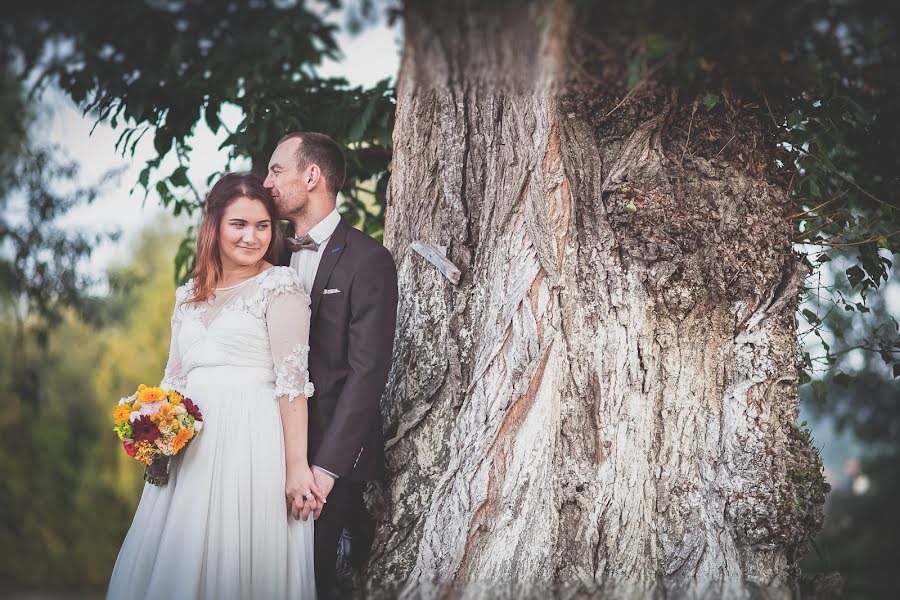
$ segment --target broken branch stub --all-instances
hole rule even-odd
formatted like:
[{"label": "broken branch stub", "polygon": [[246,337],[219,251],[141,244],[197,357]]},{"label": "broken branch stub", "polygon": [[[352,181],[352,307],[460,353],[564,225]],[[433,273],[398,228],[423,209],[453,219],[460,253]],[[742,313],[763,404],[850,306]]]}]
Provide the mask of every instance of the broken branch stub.
[{"label": "broken branch stub", "polygon": [[460,271],[450,260],[446,258],[446,248],[440,247],[432,244],[428,244],[418,241],[413,241],[410,245],[411,248],[431,263],[454,285],[458,285],[461,275]]}]

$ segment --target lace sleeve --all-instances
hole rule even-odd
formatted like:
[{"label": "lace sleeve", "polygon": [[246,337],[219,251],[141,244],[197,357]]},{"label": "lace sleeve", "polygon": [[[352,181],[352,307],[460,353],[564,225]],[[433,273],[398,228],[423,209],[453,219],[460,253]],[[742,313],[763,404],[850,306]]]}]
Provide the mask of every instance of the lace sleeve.
[{"label": "lace sleeve", "polygon": [[171,337],[169,354],[160,388],[176,390],[183,393],[186,386],[186,375],[183,371],[180,352],[177,341],[182,321],[183,311],[183,304],[189,293],[190,282],[176,289],[176,302],[171,321]]},{"label": "lace sleeve", "polygon": [[309,378],[308,368],[310,309],[310,300],[303,291],[296,274],[288,268],[284,268],[283,274],[278,276],[278,285],[268,286],[270,291],[265,316],[272,354],[275,376],[275,388],[274,395],[276,399],[286,395],[290,402],[302,395],[307,398],[313,395],[314,387]]}]

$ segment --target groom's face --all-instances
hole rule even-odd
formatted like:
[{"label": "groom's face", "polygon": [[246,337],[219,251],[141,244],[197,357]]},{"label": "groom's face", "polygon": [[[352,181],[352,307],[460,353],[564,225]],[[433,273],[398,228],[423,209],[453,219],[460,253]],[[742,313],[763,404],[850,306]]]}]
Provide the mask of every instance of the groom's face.
[{"label": "groom's face", "polygon": [[288,219],[302,214],[306,208],[308,197],[306,186],[306,170],[299,170],[297,162],[297,152],[300,141],[296,139],[290,139],[279,145],[273,153],[268,166],[268,173],[263,185],[272,191],[280,217]]}]

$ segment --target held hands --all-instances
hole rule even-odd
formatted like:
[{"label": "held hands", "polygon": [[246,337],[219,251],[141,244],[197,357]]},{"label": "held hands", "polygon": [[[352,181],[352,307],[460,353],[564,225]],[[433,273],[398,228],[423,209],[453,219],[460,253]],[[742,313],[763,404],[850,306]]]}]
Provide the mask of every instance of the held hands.
[{"label": "held hands", "polygon": [[327,493],[322,493],[313,474],[308,465],[292,465],[288,464],[286,472],[285,491],[287,513],[295,519],[306,521],[311,514],[317,518],[323,507]]},{"label": "held hands", "polygon": [[316,484],[321,493],[322,503],[314,512],[314,518],[318,519],[324,506],[325,500],[333,488],[336,478],[329,474],[314,465],[312,469]]}]

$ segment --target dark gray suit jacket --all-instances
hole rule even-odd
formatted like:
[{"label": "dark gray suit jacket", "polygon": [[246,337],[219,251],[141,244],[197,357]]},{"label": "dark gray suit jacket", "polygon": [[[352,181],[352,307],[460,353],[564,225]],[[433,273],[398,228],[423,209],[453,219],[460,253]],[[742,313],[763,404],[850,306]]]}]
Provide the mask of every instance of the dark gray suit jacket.
[{"label": "dark gray suit jacket", "polygon": [[[383,478],[384,470],[384,445],[380,404],[390,369],[395,329],[398,297],[396,267],[390,252],[379,242],[346,224],[342,219],[325,247],[312,288],[309,369],[316,393],[309,400],[309,462],[350,481],[370,481]],[[290,253],[284,248],[280,257],[283,265],[290,265]],[[339,291],[325,294],[326,289]]]}]

